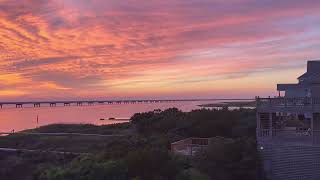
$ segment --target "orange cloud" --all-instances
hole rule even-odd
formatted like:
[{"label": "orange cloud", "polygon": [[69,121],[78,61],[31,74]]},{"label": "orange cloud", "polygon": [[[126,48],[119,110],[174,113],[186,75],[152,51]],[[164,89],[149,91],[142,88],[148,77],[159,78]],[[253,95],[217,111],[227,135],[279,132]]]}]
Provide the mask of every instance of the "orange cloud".
[{"label": "orange cloud", "polygon": [[25,91],[19,90],[0,90],[0,97],[4,98],[7,97],[14,97],[21,96],[27,94]]},{"label": "orange cloud", "polygon": [[11,85],[15,85],[23,83],[26,81],[28,81],[22,77],[18,74],[3,74],[1,75],[0,76],[0,84],[4,85],[2,86]]},{"label": "orange cloud", "polygon": [[47,89],[62,90],[68,90],[72,88],[69,88],[63,87],[51,82],[45,82],[43,83],[38,87]]},{"label": "orange cloud", "polygon": [[[162,96],[166,95],[195,96],[200,93],[209,96],[226,96],[236,89],[239,96],[248,96],[247,91],[272,92],[262,81],[256,82],[257,75],[270,80],[271,75],[264,72],[280,72],[287,67],[291,69],[287,74],[294,72],[308,59],[318,59],[320,54],[317,50],[320,46],[319,36],[320,2],[312,0],[287,0],[279,1],[257,0],[232,1],[208,0],[196,1],[174,0],[167,2],[156,0],[151,1],[133,0],[122,1],[110,0],[50,0],[46,1],[32,0],[0,0],[0,90],[10,98],[19,97],[34,98],[35,96],[43,98],[92,97],[111,95],[117,97],[126,96]],[[249,86],[247,82],[255,82]],[[16,90],[9,92],[7,88]],[[225,88],[225,93],[221,88]]]}]

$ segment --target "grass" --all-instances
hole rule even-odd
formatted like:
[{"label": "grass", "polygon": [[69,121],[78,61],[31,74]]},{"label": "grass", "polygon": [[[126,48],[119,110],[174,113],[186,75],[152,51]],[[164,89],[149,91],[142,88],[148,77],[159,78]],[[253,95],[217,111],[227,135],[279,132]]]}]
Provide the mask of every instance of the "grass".
[{"label": "grass", "polygon": [[108,148],[109,144],[130,137],[134,131],[134,128],[128,123],[123,123],[125,124],[107,125],[99,126],[87,124],[56,124],[40,127],[36,129],[26,130],[21,132],[30,133],[76,133],[89,134],[117,135],[119,134],[127,136],[122,137],[112,137],[90,136],[65,135],[61,136],[55,135],[40,135],[20,134],[18,133],[13,135],[5,136],[0,137],[0,147],[5,148],[13,148],[22,149],[39,150],[58,151],[62,151],[82,153],[95,153],[107,148]]},{"label": "grass", "polygon": [[105,125],[100,126],[89,124],[55,124],[44,126],[35,129],[25,130],[21,132],[32,133],[73,133],[94,134],[103,134],[107,135],[112,134],[123,133],[129,130],[132,130],[130,123],[123,123],[119,124]]}]

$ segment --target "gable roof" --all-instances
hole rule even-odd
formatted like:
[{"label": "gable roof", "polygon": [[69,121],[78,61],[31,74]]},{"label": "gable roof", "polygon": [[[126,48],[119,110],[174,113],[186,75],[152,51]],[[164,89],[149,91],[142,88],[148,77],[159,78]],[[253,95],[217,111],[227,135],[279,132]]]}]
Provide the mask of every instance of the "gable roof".
[{"label": "gable roof", "polygon": [[302,75],[297,79],[302,80],[304,79],[308,81],[319,80],[320,80],[320,61],[308,61],[307,70],[307,72]]},{"label": "gable roof", "polygon": [[299,79],[316,79],[320,78],[320,72],[318,73],[307,73],[309,72],[305,73],[298,78]]}]

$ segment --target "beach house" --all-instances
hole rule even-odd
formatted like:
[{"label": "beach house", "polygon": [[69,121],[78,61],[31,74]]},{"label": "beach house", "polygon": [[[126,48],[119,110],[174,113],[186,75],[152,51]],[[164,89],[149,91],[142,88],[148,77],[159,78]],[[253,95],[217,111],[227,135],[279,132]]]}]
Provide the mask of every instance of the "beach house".
[{"label": "beach house", "polygon": [[302,75],[298,78],[299,82],[300,83],[294,84],[278,84],[277,89],[279,92],[279,96],[281,96],[281,92],[284,92],[286,97],[292,98],[297,97],[320,97],[320,61],[309,61],[307,67],[307,72]]},{"label": "beach house", "polygon": [[307,72],[298,78],[298,84],[278,84],[277,89],[279,92],[279,96],[274,98],[256,98],[257,110],[257,138],[258,150],[261,156],[265,173],[271,180],[320,180],[320,61],[309,61],[307,65]]}]

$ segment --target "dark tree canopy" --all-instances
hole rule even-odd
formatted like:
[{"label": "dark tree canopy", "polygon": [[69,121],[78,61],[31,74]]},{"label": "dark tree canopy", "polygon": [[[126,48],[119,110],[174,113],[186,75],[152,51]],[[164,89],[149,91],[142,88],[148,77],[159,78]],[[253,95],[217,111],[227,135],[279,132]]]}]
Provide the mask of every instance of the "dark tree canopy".
[{"label": "dark tree canopy", "polygon": [[[41,156],[35,157],[21,154],[0,157],[0,165],[8,168],[0,170],[0,177],[13,177],[14,169],[22,172],[25,179],[36,180],[237,180],[241,179],[250,180],[257,180],[259,169],[259,159],[256,152],[255,133],[255,111],[244,109],[230,111],[226,110],[197,110],[190,112],[183,112],[174,108],[163,111],[156,111],[134,114],[129,124],[106,127],[85,125],[57,125],[39,128],[31,131],[50,132],[60,131],[73,132],[92,132],[96,130],[101,133],[111,134],[116,133],[130,133],[128,137],[107,140],[77,137],[56,138],[52,137],[40,138],[29,136],[14,136],[0,139],[3,144],[12,145],[18,145],[24,148],[31,148],[40,147],[50,149],[59,147],[72,150],[81,149],[94,153],[90,156],[86,155],[78,157]],[[209,148],[193,157],[176,156],[170,152],[170,143],[189,137],[214,137]]]}]

